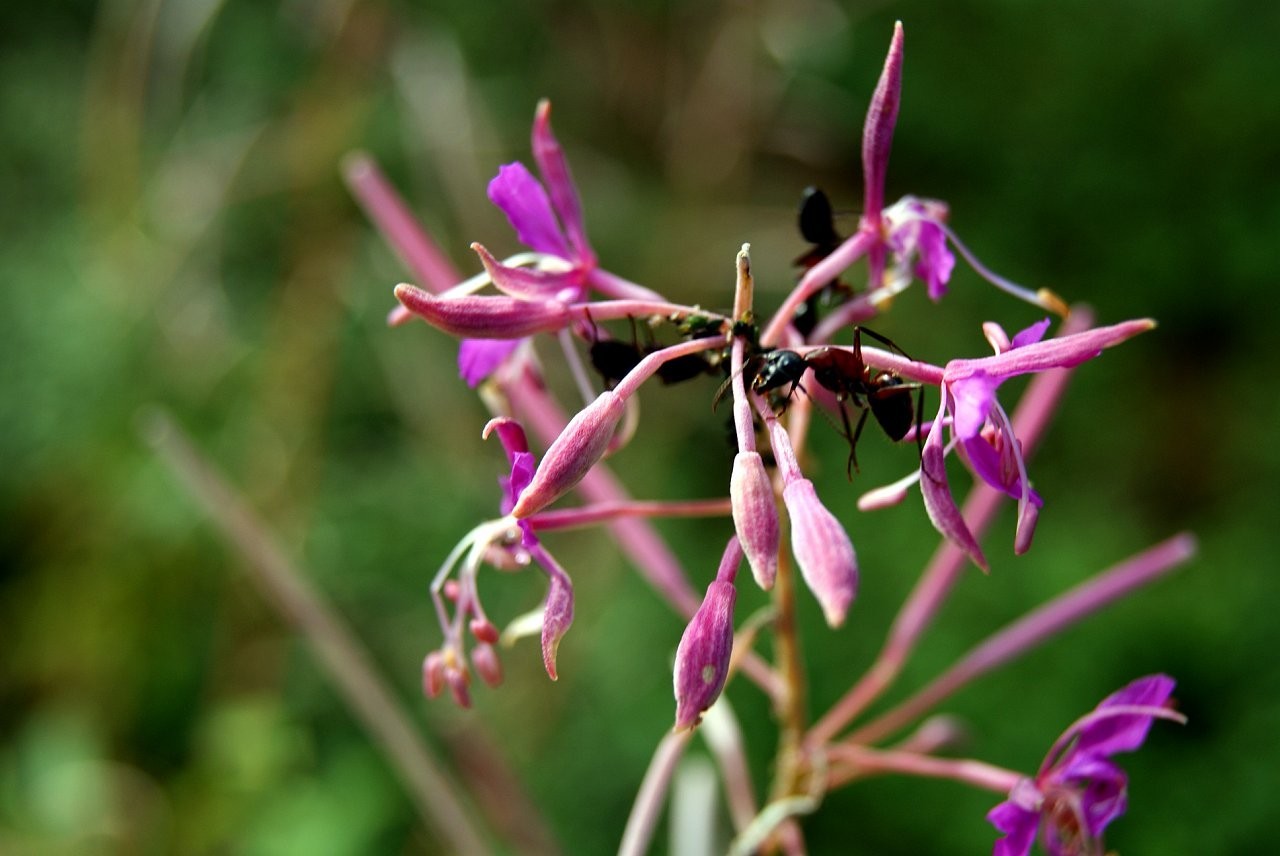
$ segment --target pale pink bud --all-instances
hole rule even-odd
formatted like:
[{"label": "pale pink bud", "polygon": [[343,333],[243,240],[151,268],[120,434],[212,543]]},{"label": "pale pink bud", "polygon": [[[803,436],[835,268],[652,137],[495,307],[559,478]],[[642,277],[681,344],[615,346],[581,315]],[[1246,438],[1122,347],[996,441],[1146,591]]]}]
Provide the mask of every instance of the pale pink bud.
[{"label": "pale pink bud", "polygon": [[1031,502],[1025,502],[1016,524],[1014,549],[1015,555],[1022,555],[1030,549],[1038,519],[1039,507]]},{"label": "pale pink bud", "polygon": [[556,659],[557,650],[562,638],[569,628],[573,618],[573,593],[572,584],[568,576],[562,573],[550,575],[548,594],[544,606],[542,636],[542,649],[545,669],[552,680],[557,680]]},{"label": "pale pink bud", "polygon": [[601,458],[607,449],[613,433],[625,411],[625,399],[611,391],[606,391],[576,415],[553,442],[542,459],[529,484],[520,495],[511,512],[516,518],[525,518],[537,512],[573,488]]},{"label": "pale pink bud", "polygon": [[777,572],[777,555],[780,538],[778,516],[772,485],[760,455],[753,451],[738,452],[735,458],[730,483],[731,510],[737,535],[757,583],[764,590],[772,589]]},{"label": "pale pink bud", "polygon": [[565,328],[573,319],[568,305],[556,300],[523,300],[507,296],[467,295],[448,297],[438,297],[411,285],[402,283],[396,286],[395,295],[407,309],[437,328],[458,337],[488,339],[517,339],[541,332],[550,332]]},{"label": "pale pink bud", "polygon": [[502,682],[503,678],[502,665],[495,648],[490,644],[480,644],[473,649],[470,656],[472,664],[476,671],[488,686],[497,688]]},{"label": "pale pink bud", "polygon": [[471,699],[469,687],[470,683],[470,674],[465,664],[446,667],[444,675],[445,680],[456,702],[460,707],[467,708],[471,707]]},{"label": "pale pink bud", "polygon": [[736,591],[732,583],[716,580],[709,585],[703,601],[685,630],[676,652],[674,676],[674,691],[677,704],[674,729],[678,731],[694,727],[700,722],[702,714],[719,698],[727,677],[733,644],[733,622]]},{"label": "pale pink bud", "polygon": [[858,571],[855,551],[847,534],[837,519],[822,505],[810,480],[801,478],[793,481],[783,488],[783,499],[791,520],[793,552],[804,580],[819,602],[829,625],[836,628],[843,623],[849,606],[855,597],[858,583]]},{"label": "pale pink bud", "polygon": [[423,692],[429,698],[436,698],[443,688],[445,677],[445,659],[443,653],[439,651],[431,651],[424,659],[422,671]]}]

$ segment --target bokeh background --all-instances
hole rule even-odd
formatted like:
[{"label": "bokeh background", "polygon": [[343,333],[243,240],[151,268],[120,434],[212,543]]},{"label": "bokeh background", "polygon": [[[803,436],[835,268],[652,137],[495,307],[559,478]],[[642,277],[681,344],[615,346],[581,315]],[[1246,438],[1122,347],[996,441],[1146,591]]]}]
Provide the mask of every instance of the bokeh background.
[{"label": "bokeh background", "polygon": [[[1161,327],[1083,368],[1033,469],[1047,503],[1033,552],[1015,560],[1007,512],[990,538],[993,574],[966,577],[895,693],[921,684],[977,639],[1087,575],[1184,528],[1198,533],[1202,551],[1190,566],[956,696],[945,707],[969,723],[968,754],[1030,771],[1065,724],[1131,678],[1159,670],[1177,676],[1187,727],[1161,726],[1130,761],[1132,806],[1108,840],[1121,853],[1260,853],[1274,847],[1280,774],[1280,650],[1274,308],[1280,223],[1280,5],[1246,0],[1034,4],[1003,2],[462,2],[163,0],[5,4],[0,12],[0,379],[0,851],[7,853],[440,853],[446,849],[305,643],[260,590],[242,552],[231,545],[145,437],[161,407],[241,492],[298,571],[349,623],[408,715],[507,852],[612,852],[653,746],[671,721],[670,662],[682,625],[597,531],[550,539],[578,586],[578,619],[560,650],[561,681],[547,682],[532,642],[506,653],[507,686],[479,692],[469,714],[419,696],[419,661],[438,641],[426,584],[453,542],[494,509],[501,450],[478,440],[486,413],[453,371],[454,343],[423,325],[386,329],[391,285],[408,276],[344,191],[338,163],[353,148],[373,152],[456,263],[473,271],[472,239],[509,253],[515,240],[483,192],[498,164],[524,158],[535,101],[546,95],[585,198],[589,229],[605,266],[687,302],[727,305],[736,247],[750,240],[764,307],[779,300],[801,249],[793,212],[803,186],[821,184],[843,212],[858,209],[860,122],[896,18],[906,22],[905,94],[889,176],[889,199],[910,191],[949,200],[955,228],[993,269],[1093,306],[1104,323],[1149,314]],[[937,541],[916,503],[868,516],[855,511],[838,437],[815,425],[819,488],[847,523],[863,559],[863,590],[847,627],[829,633],[808,597],[802,602],[812,710],[822,711],[869,661],[894,610]],[[806,826],[814,853],[985,853],[994,837],[982,815],[996,800],[953,784],[884,778],[832,795]],[[707,384],[645,393],[641,439],[614,463],[637,496],[723,496],[730,458]],[[876,327],[924,359],[983,353],[982,319],[1017,329],[1037,316],[988,287],[962,264],[941,306],[914,289]],[[699,587],[711,576],[727,523],[662,525]],[[728,693],[747,728],[757,783],[766,777],[774,736],[760,695],[743,683]],[[507,618],[538,604],[543,584],[531,574],[483,579],[489,610]],[[913,454],[870,436],[861,449],[863,487],[904,473]]]}]

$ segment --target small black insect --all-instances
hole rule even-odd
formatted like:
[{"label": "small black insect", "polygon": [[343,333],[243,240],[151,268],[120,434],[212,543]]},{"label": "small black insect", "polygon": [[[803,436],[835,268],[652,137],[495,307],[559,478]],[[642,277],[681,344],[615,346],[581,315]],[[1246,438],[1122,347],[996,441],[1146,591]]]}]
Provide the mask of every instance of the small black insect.
[{"label": "small black insect", "polygon": [[[792,262],[801,269],[801,275],[830,255],[839,246],[843,239],[836,229],[834,212],[829,199],[821,189],[811,186],[804,189],[798,213],[798,223],[801,236],[813,245]],[[847,286],[836,280],[811,295],[799,309],[792,321],[792,325],[804,336],[808,336],[817,325],[821,308],[833,302],[849,290]]]},{"label": "small black insect", "polygon": [[[922,385],[905,382],[894,374],[873,369],[864,362],[861,349],[861,337],[864,333],[901,354],[907,356],[893,341],[871,330],[855,326],[853,349],[821,348],[808,353],[805,358],[806,366],[813,370],[815,382],[834,394],[840,411],[845,436],[851,446],[847,469],[850,475],[857,469],[856,446],[868,415],[873,415],[884,432],[895,442],[903,439],[913,426],[917,425],[917,442],[921,441],[919,427],[923,405]],[[846,401],[863,410],[855,427],[851,428]]]},{"label": "small black insect", "polygon": [[[663,347],[653,341],[651,333],[646,329],[648,343],[640,345],[635,318],[629,318],[631,329],[631,342],[614,338],[600,338],[593,323],[590,328],[593,339],[588,351],[592,365],[600,375],[607,389],[612,389],[646,356]],[[657,375],[665,386],[689,380],[703,374],[717,372],[717,366],[704,354],[690,354],[666,361],[657,370]],[[720,333],[707,325],[696,323],[688,329],[687,339],[702,338]],[[692,335],[695,330],[703,335]]]}]

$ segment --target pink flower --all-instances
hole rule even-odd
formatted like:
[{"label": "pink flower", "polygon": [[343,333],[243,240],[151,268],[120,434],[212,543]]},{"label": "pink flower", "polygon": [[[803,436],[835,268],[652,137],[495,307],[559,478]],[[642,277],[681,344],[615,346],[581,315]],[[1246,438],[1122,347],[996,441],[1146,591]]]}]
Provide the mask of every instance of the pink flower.
[{"label": "pink flower", "polygon": [[677,708],[674,728],[678,731],[694,727],[700,722],[702,714],[718,699],[727,678],[732,651],[734,610],[736,595],[734,580],[743,555],[736,537],[731,537],[724,553],[715,579],[708,587],[704,600],[685,629],[676,652],[673,682]]}]

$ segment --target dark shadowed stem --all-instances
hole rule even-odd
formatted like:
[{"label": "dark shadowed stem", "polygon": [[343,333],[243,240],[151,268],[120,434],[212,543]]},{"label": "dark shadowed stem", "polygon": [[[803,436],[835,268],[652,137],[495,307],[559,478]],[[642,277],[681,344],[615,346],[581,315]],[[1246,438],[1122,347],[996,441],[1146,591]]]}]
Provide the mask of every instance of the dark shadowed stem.
[{"label": "dark shadowed stem", "polygon": [[460,853],[489,853],[488,841],[472,817],[471,809],[458,796],[464,792],[434,757],[377,672],[369,656],[350,629],[307,582],[307,576],[293,564],[245,502],[205,460],[181,430],[164,412],[147,413],[142,428],[145,438],[193,499],[199,504],[234,549],[244,558],[252,580],[285,620],[303,637],[351,710],[367,730],[401,780],[424,822],[444,836],[451,850]]},{"label": "dark shadowed stem", "polygon": [[[948,595],[968,561],[964,552],[949,541],[943,541],[935,552],[924,572],[896,617],[884,646],[872,666],[809,732],[808,743],[816,746],[831,740],[882,693],[896,679],[923,633]],[[1013,416],[1016,435],[1021,440],[1025,458],[1030,458],[1042,437],[1066,387],[1073,370],[1055,369],[1035,375]],[[970,493],[961,512],[975,538],[980,539],[991,523],[1005,495],[981,482]],[[1077,307],[1059,329],[1060,336],[1078,333],[1092,326],[1093,314],[1087,307]]]}]

